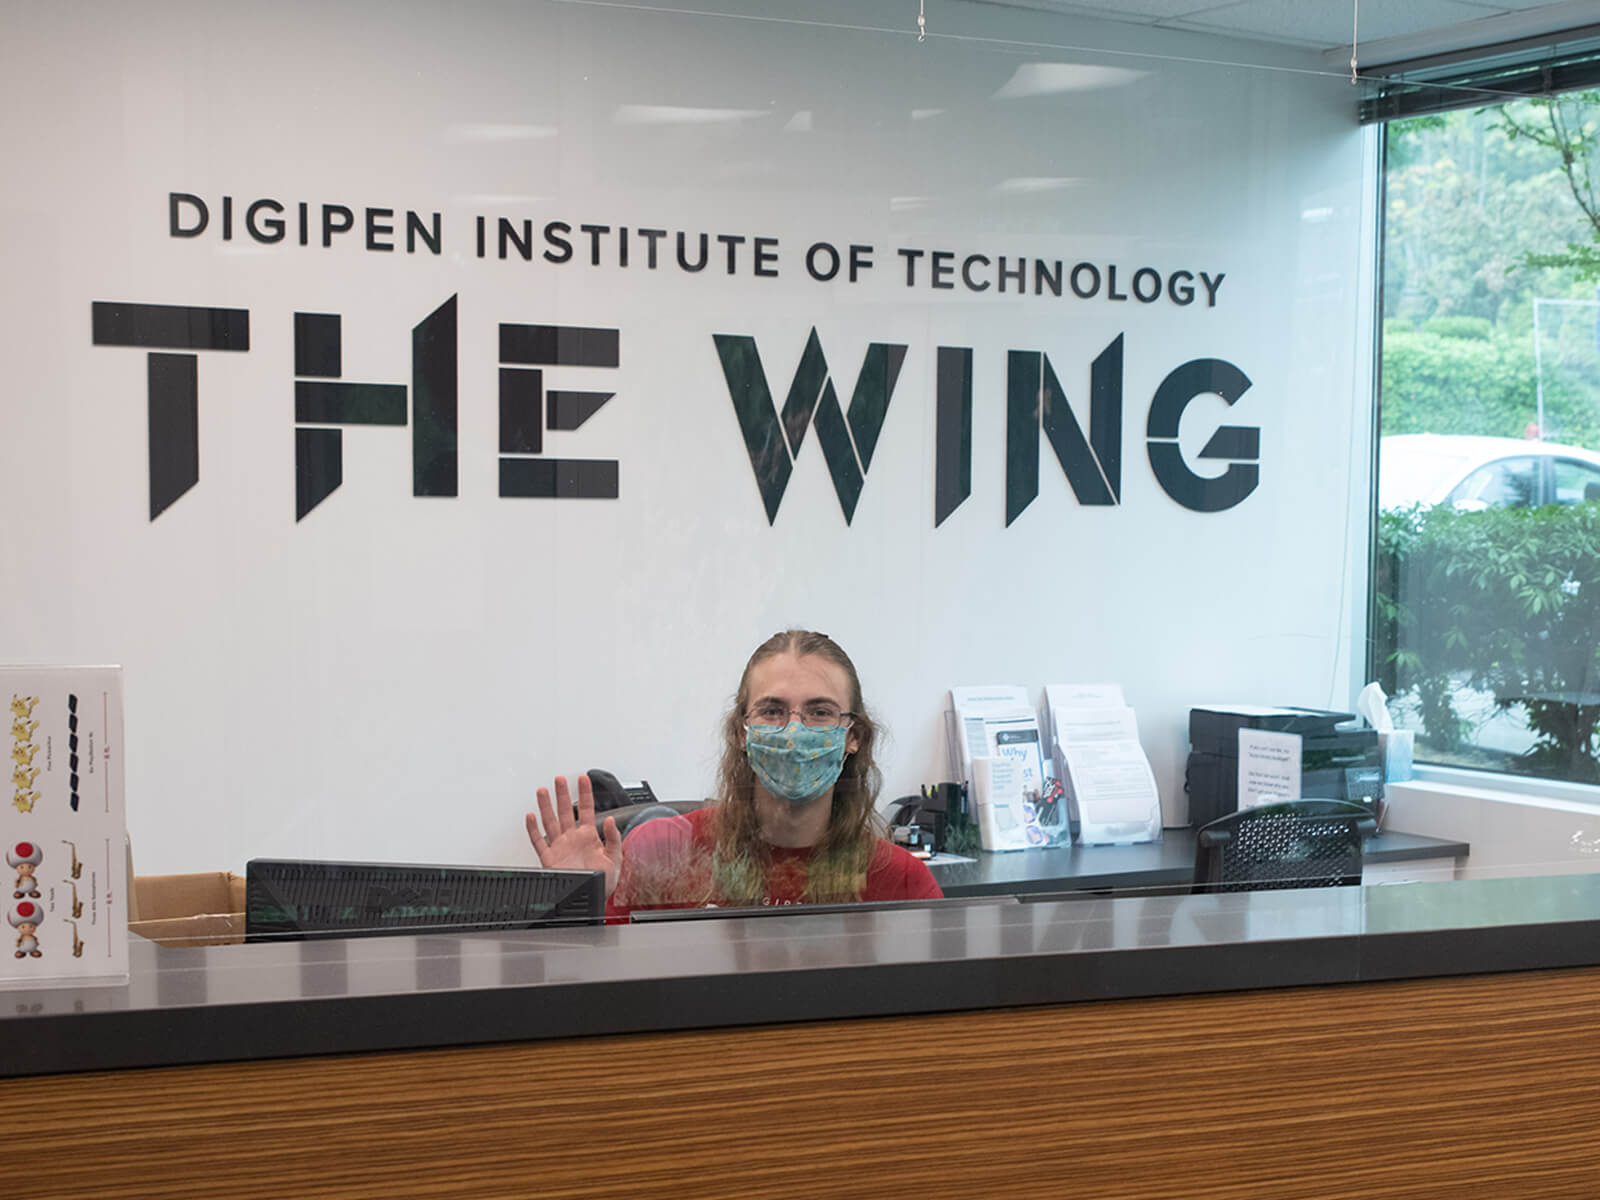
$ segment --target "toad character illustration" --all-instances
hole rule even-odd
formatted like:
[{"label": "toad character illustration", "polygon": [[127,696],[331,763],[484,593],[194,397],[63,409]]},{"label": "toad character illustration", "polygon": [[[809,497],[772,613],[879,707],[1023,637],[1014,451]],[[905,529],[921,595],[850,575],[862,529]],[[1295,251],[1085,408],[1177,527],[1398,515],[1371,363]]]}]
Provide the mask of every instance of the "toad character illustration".
[{"label": "toad character illustration", "polygon": [[18,932],[15,954],[16,958],[32,957],[36,958],[41,957],[41,952],[36,934],[44,914],[40,905],[31,900],[25,900],[15,905],[8,915],[8,921]]},{"label": "toad character illustration", "polygon": [[7,851],[6,858],[7,864],[16,870],[17,874],[14,886],[14,899],[22,899],[26,897],[38,898],[39,894],[36,878],[36,869],[43,859],[41,847],[34,843],[24,841],[17,843]]},{"label": "toad character illustration", "polygon": [[22,767],[31,766],[33,758],[37,752],[38,746],[30,743],[26,744],[16,743],[13,748],[11,755],[16,763]]},{"label": "toad character illustration", "polygon": [[20,743],[30,742],[33,732],[39,727],[39,721],[17,719],[12,722],[12,733],[15,740]]},{"label": "toad character illustration", "polygon": [[30,789],[41,770],[38,767],[25,770],[21,767],[13,769],[12,780],[14,786],[19,789]]},{"label": "toad character illustration", "polygon": [[19,698],[14,692],[10,707],[12,713],[16,718],[26,719],[30,717],[33,709],[38,702],[38,697],[31,697]]}]

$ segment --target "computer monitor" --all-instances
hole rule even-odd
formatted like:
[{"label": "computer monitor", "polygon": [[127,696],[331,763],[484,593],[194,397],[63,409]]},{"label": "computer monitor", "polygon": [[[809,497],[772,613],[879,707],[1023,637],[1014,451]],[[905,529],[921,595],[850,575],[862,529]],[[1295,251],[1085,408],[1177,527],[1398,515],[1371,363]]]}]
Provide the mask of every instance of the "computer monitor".
[{"label": "computer monitor", "polygon": [[254,859],[246,867],[246,942],[402,934],[447,933],[601,923],[605,912],[604,872],[553,869]]},{"label": "computer monitor", "polygon": [[1016,904],[1015,896],[999,896],[937,898],[756,906],[641,909],[630,911],[629,920],[634,923],[654,923],[678,921],[834,914],[857,914],[869,912],[1010,904]]}]

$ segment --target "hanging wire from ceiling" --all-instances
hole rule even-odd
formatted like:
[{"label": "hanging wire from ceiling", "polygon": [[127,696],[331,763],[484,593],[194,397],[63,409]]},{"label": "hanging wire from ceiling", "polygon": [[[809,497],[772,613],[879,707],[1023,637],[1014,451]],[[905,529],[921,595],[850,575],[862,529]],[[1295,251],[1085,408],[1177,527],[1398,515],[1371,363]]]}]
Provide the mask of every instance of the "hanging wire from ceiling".
[{"label": "hanging wire from ceiling", "polygon": [[922,44],[926,39],[925,0],[919,0],[919,12],[917,21],[918,27],[918,42]]},{"label": "hanging wire from ceiling", "polygon": [[[1024,39],[943,32],[933,37],[948,44],[968,44],[1013,50],[1019,48],[1028,52],[1095,53],[1106,57],[1160,63],[1188,63],[1202,66],[1250,70],[1282,75],[1329,78],[1338,73],[1321,66],[1312,67],[1208,55],[1159,53],[1146,49],[1109,48],[1103,44],[1029,38]],[[819,20],[792,16],[729,11],[730,5],[713,12],[702,8],[674,6],[670,0],[650,0],[649,4],[632,0],[542,0],[547,4],[581,8],[634,11],[660,15],[711,17],[724,20],[819,29],[835,29],[858,33],[902,34],[904,30],[898,25],[883,27],[860,21]]]},{"label": "hanging wire from ceiling", "polygon": [[1357,82],[1357,55],[1359,16],[1359,0],[1352,0],[1352,16],[1353,22],[1350,67],[1351,71],[1351,82],[1354,86]]}]

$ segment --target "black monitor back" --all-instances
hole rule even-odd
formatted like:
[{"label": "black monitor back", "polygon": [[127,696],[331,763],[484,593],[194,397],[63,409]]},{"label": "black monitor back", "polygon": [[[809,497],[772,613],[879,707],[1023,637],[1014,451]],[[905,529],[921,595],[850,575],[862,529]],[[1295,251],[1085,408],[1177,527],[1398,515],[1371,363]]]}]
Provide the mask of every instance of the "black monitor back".
[{"label": "black monitor back", "polygon": [[255,859],[246,866],[246,942],[401,934],[447,933],[603,922],[605,899],[604,872],[548,869]]}]

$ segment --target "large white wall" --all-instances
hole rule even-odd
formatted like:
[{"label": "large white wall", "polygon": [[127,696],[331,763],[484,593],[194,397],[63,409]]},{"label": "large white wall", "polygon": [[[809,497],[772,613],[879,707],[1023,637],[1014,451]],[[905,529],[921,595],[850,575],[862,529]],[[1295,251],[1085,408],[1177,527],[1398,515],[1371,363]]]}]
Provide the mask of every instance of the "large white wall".
[{"label": "large white wall", "polygon": [[[1361,407],[1362,154],[1351,89],[1305,60],[1239,45],[976,6],[930,6],[930,38],[917,43],[910,4],[779,6],[697,16],[533,1],[515,4],[0,4],[7,36],[0,43],[0,327],[6,362],[0,459],[0,662],[119,662],[126,670],[128,815],[140,872],[238,868],[252,855],[527,862],[519,815],[550,775],[604,765],[673,797],[706,794],[717,750],[714,730],[750,648],[785,625],[822,628],[846,646],[893,738],[883,759],[890,796],[946,775],[940,709],[952,683],[1120,681],[1137,710],[1170,820],[1181,820],[1187,707],[1210,699],[1346,704],[1361,495],[1368,447]],[[413,498],[410,428],[346,428],[343,486],[303,521],[294,520],[293,312],[340,312],[346,379],[408,383],[411,327],[453,294],[459,306],[460,496]],[[814,326],[845,402],[869,342],[909,347],[852,524],[844,521],[812,430],[769,527],[711,337],[753,335],[780,403]],[[546,384],[617,393],[580,431],[547,434],[547,453],[620,461],[616,501],[496,497],[498,323],[594,325],[621,331],[618,370],[552,369]],[[1080,506],[1043,441],[1038,499],[1005,526],[1006,351],[1045,351],[1085,428],[1090,361],[1119,333],[1126,341],[1121,505]],[[90,343],[91,303],[111,300],[249,309],[250,352],[199,354],[199,484],[154,521],[147,511],[145,352]],[[1221,423],[1260,428],[1260,487],[1231,511],[1191,513],[1160,490],[1144,451],[1148,402],[1169,370],[1200,356],[1234,362],[1254,383],[1232,410],[1211,396],[1190,405],[1181,436],[1189,462]],[[476,215],[778,238],[778,278],[722,271],[629,267],[475,257]],[[1112,265],[1226,273],[1214,306],[906,288],[901,246]],[[254,244],[236,225],[256,197],[442,214],[443,254],[369,253],[354,233],[332,247]],[[936,347],[973,347],[972,498],[934,528]],[[872,245],[874,266],[855,283],[811,280],[802,253],[817,240]],[[191,240],[167,235],[168,193],[205,196],[213,228]],[[222,196],[235,197],[235,238],[219,237]]]}]

